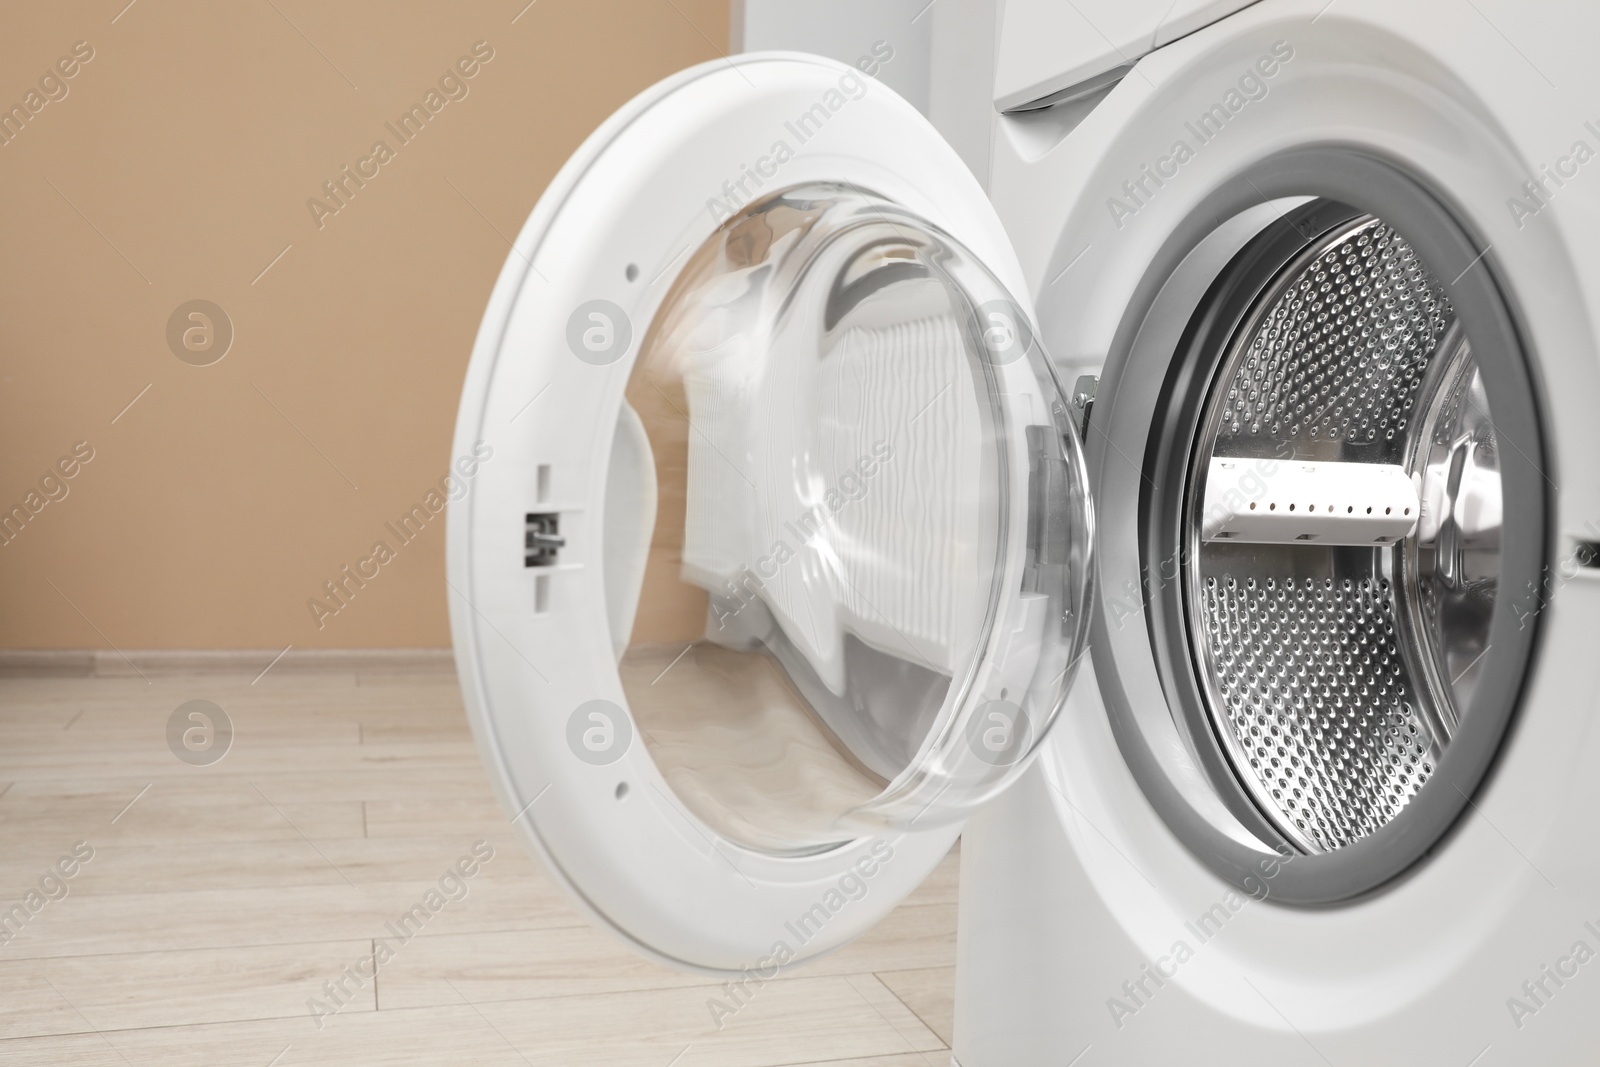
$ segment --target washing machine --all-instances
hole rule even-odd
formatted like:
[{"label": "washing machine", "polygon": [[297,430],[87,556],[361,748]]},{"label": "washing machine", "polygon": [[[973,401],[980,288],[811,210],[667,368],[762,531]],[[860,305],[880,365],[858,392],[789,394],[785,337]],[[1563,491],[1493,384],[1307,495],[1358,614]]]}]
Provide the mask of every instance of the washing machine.
[{"label": "washing machine", "polygon": [[1599,481],[1597,477],[1600,85],[1586,51],[1600,27],[1589,4],[1301,2],[1014,3],[975,20],[964,77],[983,95],[963,131],[942,130],[876,79],[895,45],[876,41],[847,63],[796,53],[739,54],[680,73],[639,95],[586,140],[537,204],[492,293],[463,389],[455,452],[493,451],[449,516],[449,597],[458,668],[475,737],[510,820],[592,920],[651,958],[722,979],[729,1006],[872,927],[962,838],[954,1056],[965,1067],[1147,1063],[1572,1064],[1595,1062],[1600,992]]}]

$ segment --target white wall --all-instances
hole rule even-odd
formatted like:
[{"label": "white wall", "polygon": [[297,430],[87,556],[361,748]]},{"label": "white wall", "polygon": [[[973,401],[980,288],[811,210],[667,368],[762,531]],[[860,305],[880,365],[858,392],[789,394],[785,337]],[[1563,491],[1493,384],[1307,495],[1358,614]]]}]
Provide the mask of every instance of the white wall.
[{"label": "white wall", "polygon": [[894,59],[883,67],[878,78],[927,114],[929,97],[929,63],[932,17],[939,2],[930,5],[928,0],[812,0],[734,0],[731,33],[733,46],[741,51],[792,50],[811,52],[854,65],[859,58],[871,55],[874,42],[884,41],[894,48]]},{"label": "white wall", "polygon": [[993,0],[749,0],[732,0],[730,39],[737,51],[792,50],[811,52],[852,64],[871,53],[874,43],[884,41],[894,48],[894,59],[882,67],[878,77],[929,117],[981,180],[987,179],[990,140],[996,118],[992,104],[999,3]]}]

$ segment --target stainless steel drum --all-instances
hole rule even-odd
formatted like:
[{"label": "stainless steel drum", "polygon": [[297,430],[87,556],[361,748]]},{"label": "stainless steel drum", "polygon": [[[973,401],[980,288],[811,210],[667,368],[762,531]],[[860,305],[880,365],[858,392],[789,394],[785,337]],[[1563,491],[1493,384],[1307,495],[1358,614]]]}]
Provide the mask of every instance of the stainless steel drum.
[{"label": "stainless steel drum", "polygon": [[1171,831],[1213,874],[1249,893],[1289,905],[1329,906],[1378,892],[1435,853],[1471,806],[1512,734],[1538,644],[1551,552],[1551,503],[1559,477],[1545,453],[1531,340],[1497,254],[1429,183],[1397,161],[1325,145],[1265,158],[1215,189],[1156,257],[1107,352],[1085,425],[1099,536],[1094,667],[1119,748],[1141,790]]},{"label": "stainless steel drum", "polygon": [[1308,854],[1341,849],[1392,821],[1428,782],[1471,703],[1498,588],[1501,519],[1500,448],[1472,348],[1438,277],[1398,232],[1363,214],[1315,237],[1268,283],[1223,352],[1200,414],[1189,474],[1187,534],[1181,569],[1190,647],[1209,719],[1243,788],[1278,832]]}]

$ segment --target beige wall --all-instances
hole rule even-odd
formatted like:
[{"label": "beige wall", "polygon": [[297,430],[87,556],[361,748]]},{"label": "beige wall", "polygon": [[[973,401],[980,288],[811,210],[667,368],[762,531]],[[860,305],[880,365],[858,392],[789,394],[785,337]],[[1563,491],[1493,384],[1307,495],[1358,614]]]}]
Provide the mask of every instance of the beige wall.
[{"label": "beige wall", "polygon": [[[727,0],[538,0],[518,16],[521,0],[323,4],[300,0],[135,0],[9,6],[0,19],[0,104],[39,108],[0,152],[0,510],[40,508],[0,549],[0,648],[310,648],[448,645],[441,518],[433,522],[320,630],[305,604],[444,476],[459,388],[480,314],[514,235],[563,159],[614,108],[657,79],[726,48]],[[195,298],[220,305],[236,332],[227,356],[207,367],[185,364],[168,348],[168,318]],[[385,130],[481,40],[494,52],[408,145]],[[319,228],[306,202],[384,139],[395,156]],[[94,56],[30,100],[27,95],[80,40]],[[72,478],[44,477],[66,456]]]}]

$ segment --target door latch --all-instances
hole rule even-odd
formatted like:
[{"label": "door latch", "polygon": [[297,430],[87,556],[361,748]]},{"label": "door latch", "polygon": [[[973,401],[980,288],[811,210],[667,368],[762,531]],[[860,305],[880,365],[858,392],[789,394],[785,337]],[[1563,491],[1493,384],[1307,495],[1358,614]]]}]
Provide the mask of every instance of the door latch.
[{"label": "door latch", "polygon": [[559,535],[559,515],[555,513],[527,513],[525,529],[525,566],[530,567],[552,566],[556,563],[559,550],[565,546],[565,539]]}]

